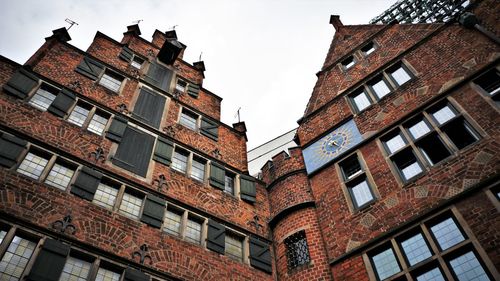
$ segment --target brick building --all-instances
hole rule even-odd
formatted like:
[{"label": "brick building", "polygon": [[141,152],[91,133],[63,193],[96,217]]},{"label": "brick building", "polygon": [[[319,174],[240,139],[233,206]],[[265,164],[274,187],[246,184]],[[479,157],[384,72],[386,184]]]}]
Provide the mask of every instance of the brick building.
[{"label": "brick building", "polygon": [[[458,13],[441,23],[420,11],[428,23],[407,23],[403,13],[392,12],[412,6],[394,7],[375,24],[346,26],[337,15],[330,20],[336,31],[295,138],[298,146],[277,154],[263,166],[261,180],[248,175],[245,123],[229,125],[220,122],[221,98],[203,87],[204,62],[186,63],[182,58],[186,45],[179,42],[175,31],[155,31],[151,42],[142,38],[138,25],[129,26],[120,43],[99,32],[85,52],[68,43],[71,39],[65,28],[57,29],[23,66],[0,56],[0,280],[414,280],[498,280],[500,263],[499,180],[499,57],[498,0],[473,1],[466,9],[478,18],[462,17],[463,24],[457,23]],[[415,13],[405,14],[414,22]]]}]

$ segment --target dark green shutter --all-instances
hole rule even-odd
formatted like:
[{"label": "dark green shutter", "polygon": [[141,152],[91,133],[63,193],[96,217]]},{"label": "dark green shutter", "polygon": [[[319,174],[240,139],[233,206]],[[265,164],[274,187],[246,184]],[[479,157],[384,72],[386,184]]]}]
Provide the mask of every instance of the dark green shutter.
[{"label": "dark green shutter", "polygon": [[92,201],[98,186],[102,177],[102,174],[85,166],[83,166],[78,175],[71,189],[71,193],[72,193],[82,198]]},{"label": "dark green shutter", "polygon": [[254,267],[270,273],[272,272],[271,259],[269,244],[266,243],[253,237],[250,237],[249,242],[250,260],[250,264]]},{"label": "dark green shutter", "polygon": [[149,67],[148,72],[144,78],[147,82],[163,90],[168,92],[170,87],[170,83],[173,75],[173,72],[169,69],[155,62],[152,62]]},{"label": "dark green shutter", "polygon": [[218,253],[223,254],[224,254],[225,250],[225,227],[214,221],[210,220],[208,221],[207,240],[207,248]]},{"label": "dark green shutter", "polygon": [[113,164],[143,177],[146,176],[153,147],[155,138],[148,134],[130,127],[127,127],[115,155],[112,160]]},{"label": "dark green shutter", "polygon": [[128,62],[131,62],[133,56],[133,52],[126,46],[124,46],[121,51],[119,55],[119,59],[120,58]]},{"label": "dark green shutter", "polygon": [[131,268],[126,268],[125,272],[124,281],[148,281],[150,280],[149,276],[148,276],[142,272]]},{"label": "dark green shutter", "polygon": [[133,116],[142,121],[156,128],[160,127],[161,120],[163,113],[165,105],[166,98],[165,97],[150,90],[144,87],[142,87],[133,111]]},{"label": "dark green shutter", "polygon": [[224,190],[225,186],[225,170],[223,167],[216,163],[212,162],[211,164],[210,173],[210,185],[211,185],[222,190]]},{"label": "dark green shutter", "polygon": [[76,71],[77,72],[93,80],[96,80],[104,69],[104,65],[90,58],[86,57],[84,57],[80,64],[77,66]]},{"label": "dark green shutter", "polygon": [[194,84],[190,84],[188,85],[188,89],[187,91],[189,95],[195,98],[197,98],[199,94],[200,88],[198,85]]},{"label": "dark green shutter", "polygon": [[240,195],[241,199],[252,203],[256,201],[256,191],[255,182],[253,178],[245,175],[240,175]]},{"label": "dark green shutter", "polygon": [[69,110],[72,106],[76,100],[76,95],[72,92],[66,89],[62,89],[57,95],[56,97],[47,110],[55,115],[59,117],[64,117],[69,111]]},{"label": "dark green shutter", "polygon": [[219,125],[215,122],[211,120],[204,117],[203,117],[201,121],[200,131],[202,135],[204,135],[216,141],[218,140],[218,131]]},{"label": "dark green shutter", "polygon": [[3,87],[5,91],[17,97],[22,99],[26,98],[33,88],[38,85],[38,78],[34,75],[26,70],[22,68],[20,68]]},{"label": "dark green shutter", "polygon": [[127,124],[128,120],[126,118],[119,116],[114,116],[114,117],[107,132],[106,133],[106,137],[111,140],[115,142],[120,143],[121,141],[126,128],[127,128]]},{"label": "dark green shutter", "polygon": [[58,281],[63,269],[68,255],[70,250],[70,246],[62,243],[58,241],[51,239],[46,239],[46,240],[34,263],[29,275],[27,279],[31,281]]},{"label": "dark green shutter", "polygon": [[19,138],[6,133],[0,134],[0,165],[5,167],[10,168],[16,164],[17,159],[26,147],[27,141],[23,140]]},{"label": "dark green shutter", "polygon": [[153,158],[156,161],[162,163],[166,165],[170,165],[173,151],[173,142],[169,140],[162,137],[158,137]]},{"label": "dark green shutter", "polygon": [[159,228],[161,227],[165,211],[165,205],[166,201],[160,198],[150,194],[147,195],[142,216],[141,221],[146,223],[154,227]]}]

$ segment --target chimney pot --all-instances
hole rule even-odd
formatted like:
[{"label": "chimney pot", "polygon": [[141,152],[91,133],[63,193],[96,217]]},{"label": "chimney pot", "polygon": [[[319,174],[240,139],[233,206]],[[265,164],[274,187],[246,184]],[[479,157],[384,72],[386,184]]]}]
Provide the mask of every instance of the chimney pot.
[{"label": "chimney pot", "polygon": [[340,27],[344,26],[344,25],[340,19],[340,16],[338,15],[331,15],[330,20],[330,25],[331,23],[334,27],[336,31],[338,31]]}]

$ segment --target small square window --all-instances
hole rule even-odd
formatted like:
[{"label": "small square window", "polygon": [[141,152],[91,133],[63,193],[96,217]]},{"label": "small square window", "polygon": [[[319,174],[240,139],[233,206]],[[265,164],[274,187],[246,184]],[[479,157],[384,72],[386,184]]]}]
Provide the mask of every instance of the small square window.
[{"label": "small square window", "polygon": [[383,280],[391,276],[392,276],[401,271],[399,264],[396,258],[393,250],[389,247],[375,254],[370,256],[372,263],[379,280]]},{"label": "small square window", "polygon": [[361,50],[365,56],[366,56],[372,53],[376,50],[375,45],[373,42],[370,42],[370,43],[361,48]]},{"label": "small square window", "polygon": [[116,201],[116,198],[118,194],[118,189],[110,185],[101,182],[98,186],[92,202],[100,206],[104,207],[108,209],[113,209],[114,206]]},{"label": "small square window", "polygon": [[412,266],[432,256],[432,254],[425,240],[425,239],[421,233],[414,234],[410,237],[405,239],[400,243],[407,260],[410,266]]},{"label": "small square window", "polygon": [[479,136],[471,126],[463,117],[454,120],[444,125],[441,129],[449,138],[455,145],[458,149],[462,149],[471,144],[479,140]]},{"label": "small square window", "polygon": [[468,280],[487,281],[491,279],[488,276],[480,262],[473,251],[469,251],[462,255],[450,260],[449,263],[451,267],[454,274],[458,280]]},{"label": "small square window", "polygon": [[70,168],[66,165],[59,163],[55,163],[44,182],[59,189],[64,190],[66,189],[73,176],[75,170],[72,168]]},{"label": "small square window", "polygon": [[137,69],[141,69],[144,62],[145,61],[141,58],[134,55],[134,57],[131,62],[131,66]]},{"label": "small square window", "polygon": [[173,154],[171,167],[176,170],[185,173],[187,169],[187,165],[189,153],[186,151],[176,148]]},{"label": "small square window", "polygon": [[415,121],[408,125],[408,129],[412,137],[416,140],[425,135],[431,131],[430,127],[424,119],[420,119],[416,121]]},{"label": "small square window", "polygon": [[399,131],[396,135],[390,136],[384,141],[383,141],[385,145],[387,150],[388,150],[389,154],[392,154],[397,151],[406,146],[406,142],[404,138]]},{"label": "small square window", "polygon": [[179,123],[188,128],[195,131],[197,130],[197,122],[198,116],[195,114],[183,109],[180,117]]},{"label": "small square window", "polygon": [[293,234],[285,239],[284,242],[286,249],[287,260],[288,268],[292,269],[302,265],[308,264],[310,261],[310,256],[308,248],[307,240],[305,234],[303,230]]},{"label": "small square window", "polygon": [[390,76],[397,85],[400,86],[407,82],[407,81],[411,80],[411,77],[408,71],[402,65],[398,66],[398,67],[388,71],[389,76]]},{"label": "small square window", "polygon": [[175,236],[179,236],[180,235],[180,231],[182,219],[182,212],[171,208],[165,211],[165,221],[164,225],[163,230],[168,233]]},{"label": "small square window", "polygon": [[379,77],[381,78],[376,79],[370,83],[370,86],[373,92],[374,92],[378,99],[380,99],[389,94],[391,90],[390,89],[388,85],[383,78]]},{"label": "small square window", "polygon": [[243,239],[231,233],[226,232],[225,239],[225,254],[232,259],[239,261],[242,261],[243,257]]},{"label": "small square window", "polygon": [[434,110],[430,111],[431,114],[436,122],[440,125],[442,125],[451,120],[457,116],[457,114],[453,108],[448,104],[443,105],[445,106],[441,106]]},{"label": "small square window", "polygon": [[143,199],[126,192],[123,194],[123,198],[119,209],[120,213],[128,217],[137,219],[139,217],[142,205]]},{"label": "small square window", "polygon": [[101,112],[96,112],[93,116],[87,128],[90,131],[98,135],[102,135],[103,132],[109,119],[109,115],[105,113]]},{"label": "small square window", "polygon": [[184,93],[186,89],[187,85],[187,82],[186,82],[182,80],[178,79],[176,85],[176,90],[177,90],[182,93]]},{"label": "small square window", "polygon": [[342,65],[346,70],[352,67],[356,62],[355,58],[353,57],[355,56],[351,56],[345,59],[345,60],[341,62]]},{"label": "small square window", "polygon": [[101,78],[99,82],[99,84],[108,89],[114,92],[119,92],[123,78],[115,74],[108,71],[106,71]]},{"label": "small square window", "polygon": [[48,158],[45,157],[34,153],[35,152],[29,152],[21,163],[19,167],[17,168],[17,172],[18,172],[25,175],[37,180],[39,179],[48,162]]},{"label": "small square window", "polygon": [[445,250],[465,240],[465,238],[461,231],[458,227],[453,218],[449,217],[431,226],[430,229],[435,239],[436,239],[441,250]]},{"label": "small square window", "polygon": [[423,170],[420,164],[411,149],[407,149],[400,152],[393,157],[393,161],[395,165],[398,169],[401,175],[406,182],[423,172]]},{"label": "small square window", "polygon": [[225,181],[224,192],[228,193],[232,195],[234,195],[234,175],[230,174],[227,172],[226,171],[225,177]]},{"label": "small square window", "polygon": [[481,87],[497,104],[500,102],[500,75],[499,71],[495,69],[491,69],[484,74],[478,78],[474,80],[474,83]]},{"label": "small square window", "polygon": [[362,111],[371,105],[371,102],[369,97],[365,91],[364,90],[362,91],[357,93],[351,96],[352,103],[354,104],[357,112],[361,112]]},{"label": "small square window", "polygon": [[204,181],[205,173],[205,163],[206,161],[202,159],[197,157],[193,157],[193,159],[191,169],[191,177],[199,181]]},{"label": "small square window", "polygon": [[75,258],[70,256],[66,261],[63,271],[58,281],[86,281],[90,272],[91,263],[80,259]]},{"label": "small square window", "polygon": [[30,104],[39,109],[45,112],[55,99],[58,91],[57,89],[50,87],[44,84],[42,84],[42,85],[36,92],[30,100],[29,103]]},{"label": "small square window", "polygon": [[202,223],[196,219],[193,218],[189,216],[186,223],[185,238],[188,241],[196,244],[200,244],[201,240],[201,233]]},{"label": "small square window", "polygon": [[69,116],[67,120],[72,123],[76,125],[81,127],[83,125],[87,118],[89,114],[90,110],[90,106],[82,103],[77,103],[77,104]]}]

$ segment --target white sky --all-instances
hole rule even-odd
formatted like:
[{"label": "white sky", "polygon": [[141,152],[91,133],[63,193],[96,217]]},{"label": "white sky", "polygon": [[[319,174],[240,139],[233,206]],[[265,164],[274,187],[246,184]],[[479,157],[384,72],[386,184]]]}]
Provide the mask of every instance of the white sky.
[{"label": "white sky", "polygon": [[179,41],[188,46],[183,59],[190,63],[197,61],[201,52],[206,67],[204,87],[222,97],[222,121],[230,125],[236,122],[235,113],[241,106],[241,120],[246,122],[250,149],[296,127],[296,121],[302,116],[316,80],[315,73],[320,70],[335,31],[329,23],[330,14],[339,14],[344,24],[364,24],[391,6],[396,0],[253,0],[249,1],[223,0],[200,1],[184,0],[152,0],[146,1],[114,0],[110,1],[94,0],[83,1],[43,0],[0,0],[0,54],[22,64],[43,44],[44,38],[51,35],[52,30],[69,25],[64,21],[67,17],[79,23],[68,31],[73,39],[69,43],[83,50],[87,49],[98,30],[120,42],[127,26],[142,18],[140,25],[143,38],[150,40],[155,29],[166,31],[175,25]]}]

